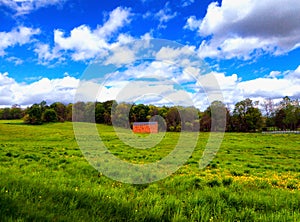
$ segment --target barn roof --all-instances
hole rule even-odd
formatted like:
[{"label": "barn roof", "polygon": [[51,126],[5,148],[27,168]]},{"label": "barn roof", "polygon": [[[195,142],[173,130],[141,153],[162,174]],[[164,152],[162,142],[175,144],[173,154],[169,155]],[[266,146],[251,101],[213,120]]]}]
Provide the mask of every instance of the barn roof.
[{"label": "barn roof", "polygon": [[133,125],[153,125],[157,124],[157,122],[134,122]]}]

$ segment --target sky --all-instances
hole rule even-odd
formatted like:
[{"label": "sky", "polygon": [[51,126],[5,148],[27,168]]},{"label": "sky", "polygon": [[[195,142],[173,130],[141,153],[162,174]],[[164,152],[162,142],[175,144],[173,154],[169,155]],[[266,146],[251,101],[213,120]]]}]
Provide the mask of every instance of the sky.
[{"label": "sky", "polygon": [[[85,0],[0,0],[0,107],[18,104],[25,107],[45,100],[49,104],[59,101],[67,104],[83,98],[78,92],[85,90],[94,95],[86,99],[101,101],[118,98],[129,101],[159,104],[182,104],[190,99],[191,103],[201,109],[210,101],[221,96],[215,93],[217,87],[222,93],[222,101],[230,106],[248,97],[254,101],[269,99],[277,101],[286,96],[296,99],[300,97],[300,4],[299,0],[221,0],[217,1],[203,0],[176,0],[172,1],[156,0],[113,0],[107,1]],[[147,45],[149,41],[158,47]]]}]

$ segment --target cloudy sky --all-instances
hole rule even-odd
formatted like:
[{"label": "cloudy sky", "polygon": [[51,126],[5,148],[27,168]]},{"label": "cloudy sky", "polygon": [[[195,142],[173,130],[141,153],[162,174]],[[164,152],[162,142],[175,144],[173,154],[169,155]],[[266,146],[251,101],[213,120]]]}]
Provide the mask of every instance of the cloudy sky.
[{"label": "cloudy sky", "polygon": [[[212,89],[207,76],[214,76],[222,91],[225,103],[232,104],[245,98],[260,100],[268,98],[277,99],[287,96],[299,99],[300,71],[300,0],[222,0],[218,1],[202,0],[183,0],[165,1],[145,0],[107,1],[85,0],[0,0],[0,106],[10,106],[16,103],[25,106],[45,100],[49,103],[60,101],[66,103],[73,102],[78,86],[87,72],[94,60],[106,58],[99,71],[103,71],[108,63],[118,66],[126,64],[126,68],[108,73],[99,78],[96,87],[109,74],[110,78],[98,100],[104,100],[122,94],[130,94],[129,88],[136,88],[136,101],[149,92],[145,88],[145,84],[152,85],[147,73],[155,74],[162,79],[154,88],[161,102],[178,98],[185,99],[184,90],[199,108],[205,103],[200,101],[203,96],[199,87],[199,82],[191,81],[187,73],[203,76],[204,88],[208,91]],[[141,58],[136,54],[145,52],[139,49],[130,48],[128,44],[138,41],[145,41],[151,39],[161,39],[177,42],[173,45],[164,44],[151,55],[155,60],[133,66],[129,65]],[[170,60],[182,68],[171,68],[165,61],[160,63],[156,60]],[[203,60],[210,69],[206,73],[202,73],[202,64]],[[190,62],[190,53],[197,57],[198,63]],[[181,88],[166,82],[166,79],[175,81]],[[142,78],[148,78],[143,84],[138,80]],[[153,97],[149,96],[145,101],[151,101]]]}]

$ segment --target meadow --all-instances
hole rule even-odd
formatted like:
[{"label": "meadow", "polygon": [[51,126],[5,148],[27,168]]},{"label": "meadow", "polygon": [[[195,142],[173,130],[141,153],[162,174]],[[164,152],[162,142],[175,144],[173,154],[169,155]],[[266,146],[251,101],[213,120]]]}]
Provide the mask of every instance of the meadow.
[{"label": "meadow", "polygon": [[[290,134],[234,133],[226,133],[222,144],[215,158],[205,169],[199,170],[198,162],[202,155],[209,133],[201,133],[195,150],[186,163],[177,171],[169,177],[153,183],[136,185],[118,182],[111,179],[94,169],[84,157],[76,142],[71,122],[47,124],[35,126],[26,125],[19,121],[7,121],[0,121],[0,221],[300,221],[300,135]],[[174,143],[178,138],[178,133],[167,132],[161,143],[153,148],[144,150],[131,148],[123,144],[116,136],[112,127],[98,124],[98,129],[105,143],[113,154],[127,161],[137,163],[145,163],[159,160],[169,153],[174,147]]]}]

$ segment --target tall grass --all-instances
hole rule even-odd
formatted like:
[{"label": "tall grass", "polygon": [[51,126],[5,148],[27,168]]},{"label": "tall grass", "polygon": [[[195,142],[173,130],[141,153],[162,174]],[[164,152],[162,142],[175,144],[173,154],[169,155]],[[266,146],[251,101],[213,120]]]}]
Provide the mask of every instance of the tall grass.
[{"label": "tall grass", "polygon": [[[87,162],[77,145],[73,133],[71,123],[59,123],[40,126],[28,126],[16,121],[0,121],[0,221],[300,221],[300,173],[299,169],[300,151],[299,135],[242,134],[236,133],[230,133],[226,134],[222,145],[215,159],[203,170],[199,170],[198,163],[204,149],[208,134],[201,132],[197,147],[188,162],[171,176],[155,183],[138,185],[125,184],[111,179],[96,170]],[[172,144],[178,135],[174,133],[167,133],[162,143],[152,149],[143,150],[125,149],[121,142],[116,138],[112,127],[99,125],[99,130],[103,135],[112,152],[125,160],[138,163],[155,161],[166,155],[172,148]]]}]

